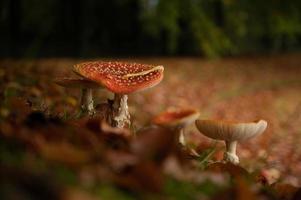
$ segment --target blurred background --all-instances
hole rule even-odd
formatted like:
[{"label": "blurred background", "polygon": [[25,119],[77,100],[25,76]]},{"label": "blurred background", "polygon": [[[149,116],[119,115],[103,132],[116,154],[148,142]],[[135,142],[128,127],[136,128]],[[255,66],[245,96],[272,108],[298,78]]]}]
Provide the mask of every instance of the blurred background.
[{"label": "blurred background", "polygon": [[[162,136],[150,131],[149,136],[143,132],[145,127],[151,125],[153,118],[161,112],[171,108],[193,108],[200,111],[200,118],[247,122],[262,118],[268,122],[268,128],[261,136],[238,144],[237,153],[241,161],[240,166],[252,173],[253,178],[261,177],[263,183],[288,183],[290,188],[301,186],[301,8],[301,0],[90,0],[0,0],[0,199],[59,199],[55,196],[63,194],[65,200],[77,199],[94,200],[96,196],[105,199],[204,199],[209,199],[219,193],[224,200],[225,194],[242,191],[235,199],[245,199],[248,184],[235,184],[226,176],[220,178],[229,191],[223,192],[215,181],[194,182],[196,177],[206,177],[205,167],[212,161],[221,161],[225,147],[224,143],[211,140],[199,133],[193,123],[185,129],[186,144],[201,155],[196,159],[182,161],[165,170],[165,166],[171,166],[169,157],[170,145],[165,132],[161,132]],[[114,60],[164,66],[164,80],[157,86],[148,90],[129,95],[129,110],[132,122],[132,130],[138,131],[137,138],[125,141],[122,134],[108,134],[111,130],[100,130],[98,121],[80,118],[80,88],[64,88],[54,83],[57,77],[75,77],[72,68],[75,64],[91,60]],[[94,89],[94,103],[98,110],[114,94],[103,89]],[[276,199],[261,196],[268,195],[267,190],[253,190],[259,186],[254,180],[249,191],[263,193],[247,199]],[[136,194],[152,194],[159,189],[168,197],[140,198]],[[150,156],[144,160],[147,151],[166,155],[158,162]],[[129,148],[136,143],[145,148],[133,153]],[[143,162],[134,164],[136,157]]]},{"label": "blurred background", "polygon": [[0,0],[0,57],[16,57],[20,58],[29,57],[93,57],[142,55],[140,56],[159,55],[169,56],[180,55],[187,55],[211,57],[260,53],[278,53],[296,51],[300,50],[301,44],[301,1],[297,0],[284,1],[280,0],[254,0],[250,1],[244,0],[116,0],[68,0],[64,1],[58,0],[46,0],[42,2],[38,0]]}]

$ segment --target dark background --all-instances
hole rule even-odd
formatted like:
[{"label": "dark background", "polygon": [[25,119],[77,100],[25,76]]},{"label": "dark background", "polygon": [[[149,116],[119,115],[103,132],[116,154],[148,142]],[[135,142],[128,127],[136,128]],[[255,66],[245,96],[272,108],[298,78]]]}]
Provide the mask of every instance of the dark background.
[{"label": "dark background", "polygon": [[301,0],[295,0],[159,0],[29,0],[0,0],[0,57],[85,57],[120,56],[127,56],[132,55],[139,56],[170,55],[174,56],[181,55],[198,55],[210,57],[259,53],[280,53],[300,50],[301,44]]}]

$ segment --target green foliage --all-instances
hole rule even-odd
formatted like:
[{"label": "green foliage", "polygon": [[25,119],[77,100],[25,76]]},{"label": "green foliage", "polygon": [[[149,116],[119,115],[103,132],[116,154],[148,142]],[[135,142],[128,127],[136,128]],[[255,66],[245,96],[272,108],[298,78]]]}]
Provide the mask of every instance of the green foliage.
[{"label": "green foliage", "polygon": [[215,184],[209,180],[207,180],[202,183],[197,184],[189,182],[179,181],[170,178],[166,181],[165,188],[165,193],[170,197],[172,197],[169,199],[176,199],[174,200],[180,199],[178,200],[185,199],[196,199],[200,198],[201,199],[206,197],[210,197],[217,193],[222,189],[221,186]]},{"label": "green foliage", "polygon": [[137,199],[133,197],[128,193],[117,188],[112,185],[106,184],[100,184],[102,185],[97,185],[95,190],[94,193],[102,199],[107,199],[124,200],[132,200]]},{"label": "green foliage", "polygon": [[142,21],[146,31],[158,37],[158,34],[163,32],[167,39],[163,41],[168,53],[193,53],[202,54],[210,57],[214,57],[222,55],[229,55],[243,53],[274,50],[279,51],[297,47],[300,43],[297,38],[300,37],[300,5],[295,0],[288,3],[272,0],[262,2],[262,1],[217,0],[209,0],[205,1],[199,0],[194,0],[180,1],[174,0],[170,1],[158,0],[157,5],[150,8],[151,12],[148,10],[142,13],[147,16]]},{"label": "green foliage", "polygon": [[208,162],[216,151],[217,146],[216,148],[217,143],[213,143],[215,144],[210,148],[202,152],[197,159],[199,162],[200,167],[203,169],[207,167],[208,163]]},{"label": "green foliage", "polygon": [[245,0],[123,0],[101,1],[91,0],[87,1],[81,0],[76,0],[71,3],[57,0],[45,0],[42,4],[35,0],[17,0],[10,4],[8,0],[0,4],[2,13],[0,17],[0,24],[3,28],[0,33],[0,42],[4,44],[0,52],[0,56],[6,55],[10,56],[19,55],[28,57],[46,55],[99,56],[115,54],[131,54],[196,55],[203,55],[211,57],[259,52],[280,52],[300,49],[301,24],[301,4],[299,0],[282,1],[278,0],[268,0],[264,1],[258,0],[249,1]]}]

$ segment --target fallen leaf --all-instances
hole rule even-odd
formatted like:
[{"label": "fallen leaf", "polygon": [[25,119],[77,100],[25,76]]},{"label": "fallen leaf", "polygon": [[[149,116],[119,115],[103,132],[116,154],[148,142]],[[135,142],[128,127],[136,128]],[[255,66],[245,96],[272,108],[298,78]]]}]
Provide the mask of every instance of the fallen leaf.
[{"label": "fallen leaf", "polygon": [[218,162],[216,163],[210,164],[206,169],[206,170],[211,171],[217,173],[224,173],[226,172],[230,175],[234,177],[250,177],[250,174],[243,168],[237,165],[235,165],[231,163],[224,163]]},{"label": "fallen leaf", "polygon": [[88,162],[91,158],[90,154],[88,152],[78,148],[74,146],[69,143],[61,142],[51,143],[47,142],[41,137],[35,137],[35,143],[38,149],[40,154],[46,159],[48,160],[66,164],[70,166],[77,166],[84,163]]},{"label": "fallen leaf", "polygon": [[296,193],[300,190],[300,188],[293,186],[289,184],[275,183],[270,186],[275,190],[275,191],[278,198],[284,200],[289,200],[293,198]]},{"label": "fallen leaf", "polygon": [[114,179],[116,184],[122,187],[136,192],[138,191],[142,192],[144,191],[153,192],[157,193],[162,191],[164,180],[163,176],[160,170],[156,164],[152,162],[141,162],[129,169],[125,172],[121,174],[116,174],[115,179]]},{"label": "fallen leaf", "polygon": [[134,139],[131,144],[131,152],[139,157],[139,159],[144,160],[154,160],[160,162],[165,159],[168,154],[175,150],[177,143],[175,138],[176,134],[169,129],[168,129],[160,127],[149,127],[137,132],[137,138],[134,138]]}]

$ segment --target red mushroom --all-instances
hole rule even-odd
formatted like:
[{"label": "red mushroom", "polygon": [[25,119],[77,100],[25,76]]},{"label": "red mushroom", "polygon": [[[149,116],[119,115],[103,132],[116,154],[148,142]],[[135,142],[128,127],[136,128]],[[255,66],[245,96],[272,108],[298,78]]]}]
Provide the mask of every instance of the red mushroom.
[{"label": "red mushroom", "polygon": [[192,123],[198,118],[200,114],[197,110],[188,108],[186,109],[178,109],[168,110],[160,114],[153,119],[153,123],[157,125],[165,127],[169,127],[176,130],[175,131],[179,134],[179,142],[184,146],[186,145],[184,133],[184,128]]},{"label": "red mushroom", "polygon": [[102,88],[102,86],[93,81],[83,78],[59,78],[54,81],[57,84],[66,88],[80,88],[81,90],[81,95],[80,99],[81,111],[85,113],[87,112],[90,115],[94,114],[95,110],[94,109],[94,105],[93,98],[92,89]]},{"label": "red mushroom", "polygon": [[74,71],[78,74],[86,78],[94,81],[105,86],[109,90],[115,94],[114,97],[112,117],[112,125],[118,127],[123,127],[130,124],[130,117],[127,104],[128,94],[150,88],[160,83],[163,78],[164,66],[157,66],[141,64],[134,63],[114,62],[108,62],[96,61],[94,62],[88,62],[79,64],[74,66]]}]

